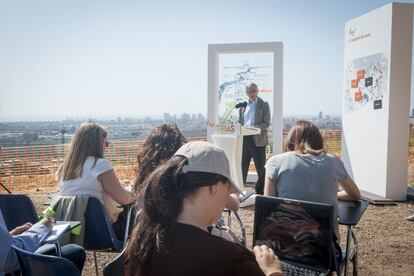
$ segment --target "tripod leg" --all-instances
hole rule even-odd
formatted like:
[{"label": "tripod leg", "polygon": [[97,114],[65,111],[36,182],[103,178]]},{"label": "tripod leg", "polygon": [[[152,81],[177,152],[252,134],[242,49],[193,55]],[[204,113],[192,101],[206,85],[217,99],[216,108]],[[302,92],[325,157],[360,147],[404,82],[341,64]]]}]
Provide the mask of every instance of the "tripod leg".
[{"label": "tripod leg", "polygon": [[12,194],[12,193],[1,181],[0,184],[1,186],[7,193]]}]

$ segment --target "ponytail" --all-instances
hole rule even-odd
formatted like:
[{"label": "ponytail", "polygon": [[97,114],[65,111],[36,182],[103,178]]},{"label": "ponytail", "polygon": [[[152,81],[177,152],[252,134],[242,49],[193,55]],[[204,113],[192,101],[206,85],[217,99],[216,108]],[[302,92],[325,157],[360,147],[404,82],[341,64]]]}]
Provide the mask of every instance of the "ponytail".
[{"label": "ponytail", "polygon": [[142,184],[142,193],[140,193],[138,198],[137,209],[141,209],[141,212],[127,248],[125,263],[126,266],[125,275],[135,275],[139,274],[140,276],[151,275],[150,266],[150,261],[153,254],[164,249],[163,242],[167,234],[173,230],[177,223],[177,219],[183,208],[183,200],[192,194],[202,186],[211,186],[221,181],[228,182],[228,179],[223,176],[217,174],[204,172],[196,172],[190,171],[183,174],[182,169],[188,162],[186,158],[181,156],[174,156],[156,169]]},{"label": "ponytail", "polygon": [[142,209],[138,219],[137,225],[132,234],[126,253],[126,267],[127,265],[126,275],[150,275],[147,264],[150,260],[152,253],[160,250],[163,246],[163,237],[175,227],[177,218],[182,209],[184,198],[191,190],[183,191],[182,186],[183,179],[182,168],[187,163],[187,159],[180,157],[173,157],[167,161],[153,172],[143,183],[143,190],[138,199],[138,209]]}]

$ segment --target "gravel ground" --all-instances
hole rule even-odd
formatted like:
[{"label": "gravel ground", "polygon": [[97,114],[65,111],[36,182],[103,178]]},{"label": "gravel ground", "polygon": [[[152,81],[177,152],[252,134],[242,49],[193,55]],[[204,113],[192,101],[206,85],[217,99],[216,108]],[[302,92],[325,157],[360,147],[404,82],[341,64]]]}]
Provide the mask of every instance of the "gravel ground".
[{"label": "gravel ground", "polygon": [[[414,222],[407,221],[405,217],[414,214],[414,202],[412,202],[400,203],[394,205],[380,206],[370,205],[367,209],[360,222],[354,229],[359,242],[359,275],[414,275]],[[247,235],[247,247],[251,249],[252,241],[253,225],[254,205],[240,210],[239,214],[245,224]],[[99,271],[117,255],[113,253],[97,253]],[[94,275],[94,263],[92,253],[88,252],[86,263],[84,268],[83,275]],[[34,193],[30,195],[38,209],[43,208],[43,203],[48,195],[44,193]],[[345,242],[345,228],[341,226],[341,232],[342,242]]]}]

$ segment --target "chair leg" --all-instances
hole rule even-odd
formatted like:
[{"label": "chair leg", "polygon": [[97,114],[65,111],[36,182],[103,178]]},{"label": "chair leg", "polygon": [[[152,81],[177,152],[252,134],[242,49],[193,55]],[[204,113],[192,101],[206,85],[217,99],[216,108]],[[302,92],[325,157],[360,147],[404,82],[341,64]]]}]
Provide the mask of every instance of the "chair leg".
[{"label": "chair leg", "polygon": [[346,248],[344,262],[344,276],[347,276],[348,272],[348,267],[350,246],[350,242],[352,230],[352,226],[350,225],[348,225],[347,228],[347,233]]},{"label": "chair leg", "polygon": [[357,254],[355,254],[353,260],[352,259],[353,269],[353,276],[357,276],[358,274],[358,259]]},{"label": "chair leg", "polygon": [[127,220],[125,230],[123,243],[123,247],[124,249],[127,243],[129,234],[130,222],[132,211],[132,206],[130,206],[128,212],[127,216]]},{"label": "chair leg", "polygon": [[352,230],[351,235],[353,239],[354,247],[354,254],[352,259],[353,269],[353,276],[357,276],[358,274],[358,241],[356,236],[354,232]]},{"label": "chair leg", "polygon": [[95,266],[95,270],[96,276],[100,275],[99,274],[98,271],[97,258],[96,253],[97,252],[93,251],[94,260]]}]

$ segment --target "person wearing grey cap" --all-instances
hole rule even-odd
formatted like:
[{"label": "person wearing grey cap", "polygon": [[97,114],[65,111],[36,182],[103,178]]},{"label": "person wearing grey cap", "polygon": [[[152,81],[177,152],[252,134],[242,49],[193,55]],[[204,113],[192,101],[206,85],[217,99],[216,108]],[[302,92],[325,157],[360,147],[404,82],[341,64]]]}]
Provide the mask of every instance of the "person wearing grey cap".
[{"label": "person wearing grey cap", "polygon": [[230,193],[240,192],[230,176],[229,162],[223,150],[210,143],[198,141],[185,144],[177,151],[173,157],[161,165],[145,180],[138,204],[142,210],[126,251],[125,274],[130,275],[256,275],[282,275],[280,261],[271,249],[264,245],[253,249],[254,254],[239,244],[233,243],[208,233],[207,227],[216,222],[224,207]]}]

